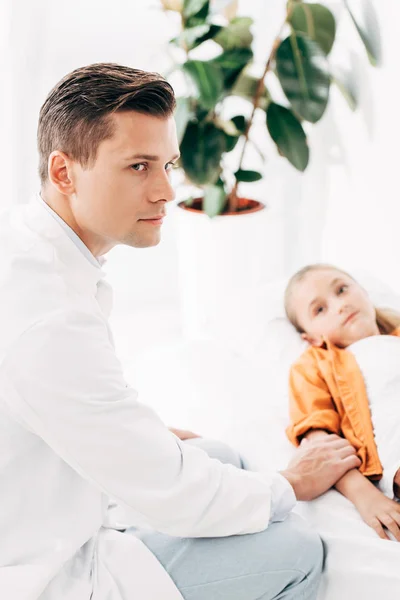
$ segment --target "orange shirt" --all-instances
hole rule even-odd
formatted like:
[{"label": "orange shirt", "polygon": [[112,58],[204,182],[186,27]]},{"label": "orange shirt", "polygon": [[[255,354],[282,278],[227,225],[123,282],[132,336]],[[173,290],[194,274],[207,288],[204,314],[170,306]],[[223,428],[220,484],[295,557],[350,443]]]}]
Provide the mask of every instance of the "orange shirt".
[{"label": "orange shirt", "polygon": [[[361,461],[360,472],[372,479],[380,479],[383,472],[376,447],[368,399],[363,377],[353,354],[346,350],[329,345],[327,349],[314,347],[310,347],[291,368],[289,384],[290,388],[290,413],[291,423],[286,432],[292,444],[298,445],[302,437],[310,430],[321,429],[344,436],[354,446]],[[400,337],[400,327],[391,334]]]}]

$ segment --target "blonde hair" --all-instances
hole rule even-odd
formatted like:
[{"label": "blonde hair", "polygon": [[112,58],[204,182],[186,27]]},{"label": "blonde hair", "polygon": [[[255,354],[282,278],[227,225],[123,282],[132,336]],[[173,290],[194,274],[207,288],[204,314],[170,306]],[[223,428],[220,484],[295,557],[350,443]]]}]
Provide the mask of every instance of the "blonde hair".
[{"label": "blonde hair", "polygon": [[[299,333],[305,333],[298,320],[291,302],[291,297],[295,286],[304,279],[306,275],[310,272],[321,270],[334,270],[345,275],[354,281],[356,280],[345,271],[329,264],[317,263],[316,264],[308,265],[304,267],[292,276],[287,285],[284,296],[284,302],[286,314],[289,320]],[[400,313],[392,309],[386,308],[375,308],[376,321],[381,334],[387,335],[392,333],[396,328],[400,326]]]}]

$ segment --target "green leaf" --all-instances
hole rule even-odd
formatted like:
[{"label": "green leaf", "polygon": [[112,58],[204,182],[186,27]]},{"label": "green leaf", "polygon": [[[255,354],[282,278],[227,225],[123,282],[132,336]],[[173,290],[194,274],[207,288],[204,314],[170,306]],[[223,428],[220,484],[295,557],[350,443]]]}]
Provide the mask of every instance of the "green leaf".
[{"label": "green leaf", "polygon": [[226,152],[231,152],[235,147],[238,141],[240,136],[239,133],[235,135],[230,134],[225,131],[226,141]]},{"label": "green leaf", "polygon": [[176,123],[177,131],[178,143],[180,144],[183,138],[188,122],[194,117],[193,111],[191,107],[191,103],[190,98],[185,97],[181,97],[176,99],[176,107],[174,115]]},{"label": "green leaf", "polygon": [[256,92],[258,84],[258,79],[251,75],[246,72],[242,72],[240,76],[236,82],[232,90],[232,94],[251,100],[254,96]]},{"label": "green leaf", "polygon": [[244,122],[244,116],[238,116],[228,121],[224,121],[221,119],[214,120],[217,126],[224,131],[226,138],[226,152],[232,151],[235,147],[240,137],[243,132],[238,128],[236,124],[238,124],[240,128],[243,126],[242,119]]},{"label": "green leaf", "polygon": [[180,147],[181,153],[181,164],[187,176],[193,183],[198,185],[213,184],[218,180],[221,172],[221,167],[220,163],[223,152],[226,150],[226,134],[211,122],[203,122],[191,121],[187,127]]},{"label": "green leaf", "polygon": [[226,138],[226,151],[227,153],[232,151],[235,147],[239,139],[239,137],[237,136],[231,136],[227,134],[225,134]]},{"label": "green leaf", "polygon": [[191,207],[193,205],[195,198],[192,196],[191,196],[184,201],[186,206]]},{"label": "green leaf", "polygon": [[183,11],[183,15],[185,19],[190,19],[190,18],[198,15],[201,11],[205,11],[206,8],[208,13],[204,16],[204,20],[208,15],[209,5],[209,0],[184,0]]},{"label": "green leaf", "polygon": [[178,45],[188,50],[191,50],[198,46],[205,41],[211,39],[221,30],[221,26],[216,25],[202,24],[184,29],[180,35],[172,41]]},{"label": "green leaf", "polygon": [[380,57],[380,52],[379,33],[377,29],[377,24],[376,19],[368,19],[367,5],[363,2],[360,18],[356,18],[354,12],[350,6],[351,2],[348,0],[344,0],[345,5],[364,45],[371,65],[376,66],[378,65]]},{"label": "green leaf", "polygon": [[276,53],[276,66],[277,74],[283,90],[294,110],[300,117],[313,123],[317,122],[324,114],[328,101],[330,85],[330,76],[328,63],[325,55],[318,44],[303,34],[292,34],[282,41]]},{"label": "green leaf", "polygon": [[256,171],[252,170],[246,170],[240,169],[234,173],[234,175],[237,181],[242,182],[254,182],[259,180],[262,179],[262,174]]},{"label": "green leaf", "polygon": [[240,134],[232,120],[227,120],[229,121],[224,120],[220,117],[215,117],[214,120],[215,125],[224,131],[227,135],[232,136],[239,136]]},{"label": "green leaf", "polygon": [[309,38],[316,41],[327,56],[331,50],[335,39],[336,29],[336,24],[334,16],[328,8],[320,4],[299,3],[294,5],[289,21],[293,29],[297,33],[303,33],[307,34]]},{"label": "green leaf", "polygon": [[212,60],[222,68],[228,70],[236,71],[237,69],[241,69],[248,64],[247,63],[251,61],[253,57],[253,53],[251,49],[247,48],[240,48],[232,50],[226,51],[222,53]]},{"label": "green leaf", "polygon": [[[241,97],[251,102],[253,101],[259,81],[260,80],[246,72],[249,70],[245,69],[241,71],[232,88],[230,94]],[[258,106],[265,110],[269,101],[269,94],[263,83],[263,86]]]},{"label": "green leaf", "polygon": [[240,48],[232,50],[226,51],[211,61],[222,69],[223,77],[223,83],[225,88],[231,88],[235,83],[242,70],[253,60],[253,53],[251,49],[247,48]]},{"label": "green leaf", "polygon": [[222,178],[220,177],[219,177],[215,184],[215,185],[220,187],[221,188],[225,191],[225,184]]},{"label": "green leaf", "polygon": [[225,192],[223,188],[219,185],[210,185],[205,188],[203,200],[203,211],[211,218],[212,218],[222,213],[227,201]]},{"label": "green leaf", "polygon": [[243,134],[246,130],[247,124],[245,117],[242,115],[237,115],[231,119],[238,131]]},{"label": "green leaf", "polygon": [[301,124],[295,116],[289,109],[277,104],[271,103],[268,108],[267,113],[267,127],[271,137],[277,146],[280,154],[286,157],[293,166],[300,171],[304,171],[308,165],[309,157],[309,150],[305,133]]},{"label": "green leaf", "polygon": [[221,70],[218,65],[211,61],[190,60],[185,63],[182,68],[192,79],[197,89],[199,102],[201,103],[203,107],[209,110],[213,108],[217,102],[223,89],[223,80]]},{"label": "green leaf", "polygon": [[224,50],[230,50],[238,48],[247,48],[251,46],[253,40],[253,36],[250,30],[251,25],[253,24],[253,20],[249,17],[237,17],[232,19],[228,25],[222,29],[214,39]]}]

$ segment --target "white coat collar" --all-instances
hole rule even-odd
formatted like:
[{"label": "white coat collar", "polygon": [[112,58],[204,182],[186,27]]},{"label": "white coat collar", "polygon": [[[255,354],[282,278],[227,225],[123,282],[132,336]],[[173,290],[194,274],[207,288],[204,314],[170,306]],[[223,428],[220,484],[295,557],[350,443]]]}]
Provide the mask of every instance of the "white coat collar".
[{"label": "white coat collar", "polygon": [[97,294],[97,286],[100,280],[104,279],[105,273],[102,269],[100,263],[98,266],[88,260],[59,223],[50,213],[36,195],[25,208],[28,227],[44,238],[50,241],[55,248],[56,254],[60,268],[65,276],[77,287],[83,288],[93,295]]},{"label": "white coat collar", "polygon": [[70,239],[75,243],[87,259],[91,262],[97,267],[100,262],[100,266],[103,264],[101,259],[97,260],[86,245],[70,226],[46,203],[43,199],[40,194],[37,197],[38,200],[61,226],[67,234]]}]

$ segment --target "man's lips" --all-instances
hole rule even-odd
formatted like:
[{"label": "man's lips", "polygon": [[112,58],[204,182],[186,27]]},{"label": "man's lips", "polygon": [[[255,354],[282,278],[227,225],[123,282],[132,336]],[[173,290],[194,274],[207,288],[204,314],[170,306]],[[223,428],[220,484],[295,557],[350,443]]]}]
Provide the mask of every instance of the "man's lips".
[{"label": "man's lips", "polygon": [[359,311],[352,311],[354,312],[350,313],[343,323],[343,325],[345,325],[349,323],[351,321],[358,315]]},{"label": "man's lips", "polygon": [[139,219],[139,221],[144,221],[144,222],[156,225],[161,225],[163,222],[164,217],[167,216],[164,214],[160,214],[162,215],[155,215],[157,216],[147,218]]}]

